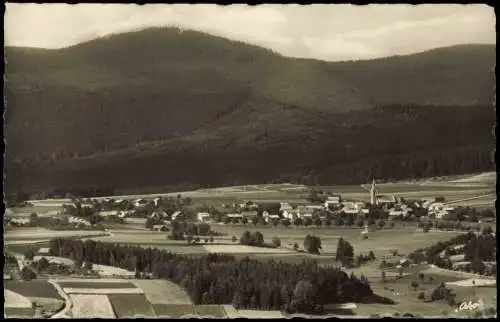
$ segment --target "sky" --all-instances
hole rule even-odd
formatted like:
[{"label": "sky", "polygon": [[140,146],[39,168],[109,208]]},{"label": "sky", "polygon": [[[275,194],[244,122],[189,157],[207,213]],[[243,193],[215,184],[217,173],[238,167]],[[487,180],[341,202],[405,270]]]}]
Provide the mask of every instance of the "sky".
[{"label": "sky", "polygon": [[494,8],[483,4],[463,5],[444,4],[408,5],[369,5],[361,6],[337,4],[293,5],[279,5],[275,4],[251,6],[241,4],[225,6],[206,4],[176,4],[172,5],[160,4],[137,5],[131,4],[19,4],[7,3],[4,20],[5,44],[9,46],[19,46],[49,48],[62,48],[107,35],[156,26],[176,26],[200,31],[269,48],[285,56],[333,61],[367,59],[415,53],[438,47],[472,43],[487,44],[496,44]]}]

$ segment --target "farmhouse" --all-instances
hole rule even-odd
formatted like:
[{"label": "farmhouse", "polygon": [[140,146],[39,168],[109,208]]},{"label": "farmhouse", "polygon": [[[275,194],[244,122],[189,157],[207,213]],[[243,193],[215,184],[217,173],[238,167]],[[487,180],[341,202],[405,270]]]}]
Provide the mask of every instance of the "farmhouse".
[{"label": "farmhouse", "polygon": [[197,220],[201,222],[205,222],[210,220],[210,218],[211,218],[209,213],[205,212],[199,212],[197,215]]},{"label": "farmhouse", "polygon": [[90,222],[84,219],[72,216],[71,215],[68,219],[69,223],[71,223],[77,225],[81,225],[89,227],[91,226]]},{"label": "farmhouse", "polygon": [[28,224],[30,221],[30,219],[26,218],[14,218],[10,219],[10,221],[11,224],[23,225]]},{"label": "farmhouse", "polygon": [[293,210],[293,207],[287,202],[282,202],[280,203],[280,207],[279,211],[282,212],[289,211]]},{"label": "farmhouse", "polygon": [[327,197],[327,201],[335,202],[339,204],[340,202],[341,204],[342,199],[340,195],[332,195],[334,196],[329,196]]},{"label": "farmhouse", "polygon": [[[364,209],[365,205],[365,204],[361,202],[345,201],[343,202],[342,203],[342,211],[347,214],[358,214],[364,211],[361,210]],[[369,210],[367,209],[366,209],[367,211]]]},{"label": "farmhouse", "polygon": [[140,208],[138,207],[143,207],[147,205],[148,201],[142,198],[135,200],[134,205],[134,206]]},{"label": "farmhouse", "polygon": [[298,217],[298,211],[295,209],[292,209],[288,210],[284,210],[282,213],[283,217],[289,219],[289,220],[293,220]]},{"label": "farmhouse", "polygon": [[76,206],[74,205],[63,205],[59,208],[58,213],[59,214],[68,214],[75,213],[76,211]]},{"label": "farmhouse", "polygon": [[167,214],[165,212],[161,211],[154,211],[151,215],[150,217],[154,219],[163,219],[167,217]]},{"label": "farmhouse", "polygon": [[155,231],[159,231],[163,232],[168,231],[168,229],[166,225],[153,225],[153,230]]},{"label": "farmhouse", "polygon": [[120,199],[116,200],[113,202],[115,205],[121,205],[126,203],[126,200]]},{"label": "farmhouse", "polygon": [[305,205],[304,207],[310,211],[321,210],[325,209],[324,208],[323,206],[319,205]]},{"label": "farmhouse", "polygon": [[312,216],[313,211],[305,206],[298,206],[295,213],[298,218],[304,218],[308,217],[311,218]]},{"label": "farmhouse", "polygon": [[404,217],[408,217],[412,211],[412,209],[407,206],[403,204],[401,204],[396,205],[392,208],[389,209],[389,216],[392,217],[400,217],[398,216]]},{"label": "farmhouse", "polygon": [[99,215],[103,216],[104,217],[110,216],[117,215],[120,213],[116,211],[102,211],[98,213],[100,214]]},{"label": "farmhouse", "polygon": [[155,207],[158,207],[161,202],[161,197],[157,197],[153,199],[153,202]]},{"label": "farmhouse", "polygon": [[171,220],[175,220],[178,216],[180,218],[179,216],[183,217],[182,216],[182,212],[180,211],[176,211],[172,214],[171,219]]},{"label": "farmhouse", "polygon": [[227,214],[226,216],[231,219],[237,218],[240,219],[244,217],[242,213],[229,213],[231,214]]},{"label": "farmhouse", "polygon": [[249,201],[242,203],[238,205],[240,209],[254,210],[258,209],[258,204],[252,201]]},{"label": "farmhouse", "polygon": [[394,195],[390,196],[386,196],[378,195],[376,199],[377,200],[377,204],[383,205],[386,204],[396,203],[397,201],[396,197]]},{"label": "farmhouse", "polygon": [[267,213],[268,214],[264,215],[263,216],[266,222],[268,222],[268,223],[273,221],[274,220],[279,220],[280,218],[280,216],[275,214],[271,214]]},{"label": "farmhouse", "polygon": [[245,211],[240,214],[243,217],[247,217],[245,218],[250,219],[252,218],[257,217],[257,211]]},{"label": "farmhouse", "polygon": [[133,214],[133,212],[131,211],[120,211],[117,213],[119,218],[124,218]]}]

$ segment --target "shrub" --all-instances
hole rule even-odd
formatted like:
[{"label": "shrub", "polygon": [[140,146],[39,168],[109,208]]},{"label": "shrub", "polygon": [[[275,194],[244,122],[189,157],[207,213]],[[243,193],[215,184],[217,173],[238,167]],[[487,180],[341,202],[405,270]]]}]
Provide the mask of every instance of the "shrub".
[{"label": "shrub", "polygon": [[264,238],[261,232],[254,232],[244,231],[241,237],[240,238],[240,244],[244,245],[255,246],[263,246],[264,244]]},{"label": "shrub", "polygon": [[418,299],[421,300],[425,300],[425,293],[424,292],[420,292],[418,296]]},{"label": "shrub", "polygon": [[87,261],[85,261],[84,266],[84,268],[88,270],[92,270],[93,268],[93,264],[91,262]]},{"label": "shrub", "polygon": [[237,240],[237,239],[234,235],[232,238],[232,242],[236,242]]},{"label": "shrub", "polygon": [[35,255],[35,250],[33,249],[30,249],[26,250],[24,254],[24,258],[27,260],[33,260],[33,259]]},{"label": "shrub", "polygon": [[483,234],[491,234],[493,231],[491,226],[488,225],[484,227],[482,231]]},{"label": "shrub", "polygon": [[299,247],[298,243],[295,243],[293,246],[293,248],[296,252],[299,248]]},{"label": "shrub", "polygon": [[37,263],[37,269],[40,271],[46,270],[49,266],[49,261],[44,257],[42,257]]},{"label": "shrub", "polygon": [[344,264],[348,264],[349,263],[353,260],[354,256],[354,249],[352,245],[347,241],[346,241],[341,237],[338,242],[335,260],[340,262]]},{"label": "shrub", "polygon": [[319,254],[319,250],[322,249],[321,243],[321,239],[318,237],[310,234],[305,237],[304,242],[304,248],[307,252],[315,254]]},{"label": "shrub", "polygon": [[411,287],[415,289],[416,290],[418,288],[419,284],[418,282],[414,281],[411,282]]},{"label": "shrub", "polygon": [[23,280],[29,281],[37,278],[37,276],[35,272],[34,272],[32,268],[25,266],[21,271],[21,276]]},{"label": "shrub", "polygon": [[209,239],[212,244],[214,241],[214,237],[212,236],[210,236],[210,239]]},{"label": "shrub", "polygon": [[273,237],[272,242],[275,247],[280,247],[281,245],[281,241],[279,237]]}]

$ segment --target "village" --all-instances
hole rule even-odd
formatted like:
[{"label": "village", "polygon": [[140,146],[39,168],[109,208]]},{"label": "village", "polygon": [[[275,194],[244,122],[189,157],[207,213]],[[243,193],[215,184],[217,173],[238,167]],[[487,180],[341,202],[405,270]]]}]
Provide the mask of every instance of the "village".
[{"label": "village", "polygon": [[[55,217],[62,215],[66,224],[75,228],[91,228],[104,219],[124,222],[125,218],[149,218],[150,229],[165,231],[172,221],[184,221],[227,224],[248,224],[293,226],[352,226],[363,227],[367,230],[374,229],[376,225],[382,227],[391,222],[401,222],[429,229],[448,228],[456,228],[456,222],[473,223],[481,223],[481,218],[487,222],[494,219],[493,211],[489,210],[478,211],[469,207],[453,207],[454,201],[448,201],[439,196],[422,200],[407,200],[395,194],[385,195],[378,193],[375,179],[367,190],[368,201],[352,199],[344,199],[341,194],[335,194],[314,189],[309,189],[307,203],[295,203],[284,200],[275,202],[262,202],[249,200],[208,206],[201,201],[184,198],[179,194],[176,198],[170,197],[140,198],[136,199],[90,198],[86,199],[72,197],[71,202],[63,204]],[[34,218],[7,218],[6,224],[17,226],[30,225]]]}]

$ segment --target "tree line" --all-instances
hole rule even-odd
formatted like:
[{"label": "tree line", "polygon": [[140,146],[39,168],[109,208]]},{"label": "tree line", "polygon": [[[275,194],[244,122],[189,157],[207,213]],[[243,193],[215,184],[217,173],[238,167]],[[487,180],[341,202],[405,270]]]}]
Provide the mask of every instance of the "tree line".
[{"label": "tree line", "polygon": [[246,258],[236,261],[233,256],[222,254],[214,254],[188,257],[153,248],[144,248],[97,242],[89,240],[83,241],[64,238],[57,238],[50,241],[49,255],[67,257],[97,264],[116,266],[133,271],[139,276],[144,273],[151,273],[153,278],[167,279],[183,287],[195,304],[232,304],[239,309],[285,310],[292,312],[308,312],[321,311],[323,305],[332,303],[359,302],[371,298],[373,292],[365,276],[358,278],[353,274],[349,275],[337,268],[320,266],[313,262],[304,262],[300,264],[292,264],[273,261],[263,262]]},{"label": "tree line", "polygon": [[[56,163],[50,167],[43,163],[26,160],[14,161],[8,160],[6,184],[8,194],[14,194],[23,190],[34,191],[32,181],[39,183],[41,190],[51,194],[63,195],[70,191],[99,195],[103,194],[114,195],[120,190],[129,189],[147,190],[164,182],[183,184],[195,183],[203,187],[245,184],[288,182],[310,185],[321,184],[355,184],[364,183],[372,177],[391,179],[417,178],[494,170],[493,152],[496,145],[491,131],[495,121],[492,106],[403,106],[397,107],[392,106],[338,116],[347,123],[355,123],[350,127],[339,125],[332,129],[332,124],[338,124],[337,119],[318,117],[312,128],[303,131],[309,135],[300,135],[294,140],[272,140],[263,148],[261,142],[244,146],[234,145],[220,151],[214,148],[213,152],[190,145],[178,150],[173,147],[168,153],[140,158],[122,158],[116,167],[108,168],[97,162],[95,166],[81,171],[65,170]],[[295,155],[297,145],[306,146],[309,153],[294,156],[294,163],[277,162]],[[191,171],[172,171],[156,172],[161,168],[179,168],[179,164]],[[124,174],[128,175],[126,181],[121,180]]]},{"label": "tree line", "polygon": [[[448,269],[452,269],[452,263],[449,258],[445,258],[440,254],[444,251],[446,256],[454,255],[463,252],[465,261],[471,261],[471,268],[474,273],[492,275],[494,272],[488,270],[484,261],[496,261],[496,239],[495,235],[491,234],[491,228],[486,230],[481,234],[470,232],[456,236],[445,242],[439,242],[434,245],[424,248],[417,249],[409,254],[408,258],[417,264],[425,261],[430,264],[433,264],[439,267]],[[463,245],[463,251],[457,251],[452,247]]]}]

